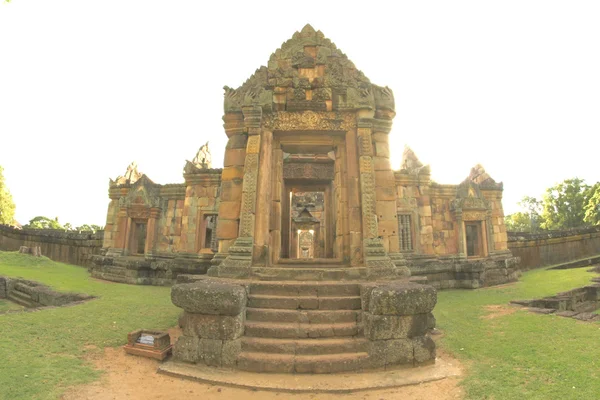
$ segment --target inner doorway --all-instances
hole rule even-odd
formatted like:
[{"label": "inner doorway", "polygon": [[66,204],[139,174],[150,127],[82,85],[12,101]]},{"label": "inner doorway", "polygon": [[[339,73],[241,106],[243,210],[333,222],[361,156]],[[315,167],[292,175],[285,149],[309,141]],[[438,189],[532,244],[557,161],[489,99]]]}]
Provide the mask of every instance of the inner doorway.
[{"label": "inner doorway", "polygon": [[335,227],[332,215],[331,182],[309,183],[285,180],[285,198],[284,209],[282,213],[282,237],[281,258],[288,259],[311,259],[334,258],[333,246]]}]

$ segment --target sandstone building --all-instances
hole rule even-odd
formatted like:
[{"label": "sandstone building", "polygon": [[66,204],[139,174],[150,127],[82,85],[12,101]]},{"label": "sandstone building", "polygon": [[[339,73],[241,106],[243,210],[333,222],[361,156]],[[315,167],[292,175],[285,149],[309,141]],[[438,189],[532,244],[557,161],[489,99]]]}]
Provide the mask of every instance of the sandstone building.
[{"label": "sandstone building", "polygon": [[436,325],[432,312],[438,298],[434,287],[476,287],[516,280],[515,262],[508,250],[501,200],[502,188],[478,165],[460,185],[441,185],[431,181],[429,172],[407,148],[399,171],[391,170],[388,138],[396,111],[392,89],[372,84],[332,42],[308,25],[286,42],[239,89],[225,88],[223,125],[228,138],[223,169],[212,169],[208,144],[202,147],[193,161],[185,163],[183,184],[158,185],[131,165],[125,175],[110,182],[108,211],[102,255],[94,257],[93,276],[132,283],[174,284],[171,294],[173,303],[184,310],[180,323],[183,333],[174,347],[174,362],[223,366],[261,372],[325,373],[428,363],[435,361],[435,345],[427,333]]},{"label": "sandstone building", "polygon": [[400,170],[391,170],[388,138],[395,113],[394,97],[390,88],[373,85],[333,43],[307,25],[272,55],[267,66],[259,68],[238,90],[225,87],[224,126],[228,138],[223,169],[212,169],[208,144],[204,145],[194,160],[185,164],[183,184],[157,185],[130,164],[126,175],[110,182],[103,255],[95,258],[94,276],[131,283],[170,284],[180,273],[205,273],[212,264],[211,275],[236,277],[252,275],[266,279],[301,279],[305,271],[287,268],[287,264],[301,262],[331,267],[314,271],[327,278],[344,279],[395,274],[427,276],[429,283],[439,287],[477,287],[516,279],[516,269],[508,247],[502,207],[502,183],[497,183],[478,165],[460,185],[441,185],[430,180],[429,166],[423,166],[409,148],[405,149]]}]

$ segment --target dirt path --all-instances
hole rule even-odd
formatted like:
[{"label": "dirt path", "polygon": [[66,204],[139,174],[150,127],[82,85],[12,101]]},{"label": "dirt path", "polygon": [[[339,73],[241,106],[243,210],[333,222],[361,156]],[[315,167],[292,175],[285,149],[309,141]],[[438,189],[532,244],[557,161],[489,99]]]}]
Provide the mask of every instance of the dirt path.
[{"label": "dirt path", "polygon": [[[135,400],[183,399],[224,400],[276,400],[290,399],[294,400],[323,399],[366,400],[408,399],[439,400],[459,399],[463,397],[462,389],[458,386],[459,378],[449,378],[439,381],[413,386],[394,389],[368,391],[349,394],[296,394],[249,390],[202,383],[174,378],[156,373],[159,361],[124,354],[123,348],[107,348],[101,353],[97,353],[92,360],[96,367],[107,372],[99,381],[69,389],[62,399],[67,400],[120,400],[124,399]],[[175,329],[170,331],[173,339],[178,333]],[[444,359],[450,360],[450,356],[444,355]],[[458,364],[457,359],[451,362]]]}]

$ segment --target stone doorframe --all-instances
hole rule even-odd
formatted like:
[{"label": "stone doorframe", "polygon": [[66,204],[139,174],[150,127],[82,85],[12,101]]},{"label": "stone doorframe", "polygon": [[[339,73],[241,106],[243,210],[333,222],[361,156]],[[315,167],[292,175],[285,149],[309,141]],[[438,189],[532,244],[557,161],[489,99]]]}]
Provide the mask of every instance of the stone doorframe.
[{"label": "stone doorframe", "polygon": [[[272,149],[273,168],[272,172],[271,215],[271,264],[278,264],[281,259],[290,257],[283,247],[290,244],[289,231],[291,224],[283,218],[290,215],[289,198],[292,189],[303,191],[320,191],[325,193],[325,207],[327,226],[327,235],[326,254],[333,260],[359,266],[351,263],[349,250],[350,240],[348,221],[347,177],[348,175],[346,137],[347,133],[343,131],[292,131],[278,130],[273,132]],[[304,158],[301,154],[310,154],[314,157]]]}]

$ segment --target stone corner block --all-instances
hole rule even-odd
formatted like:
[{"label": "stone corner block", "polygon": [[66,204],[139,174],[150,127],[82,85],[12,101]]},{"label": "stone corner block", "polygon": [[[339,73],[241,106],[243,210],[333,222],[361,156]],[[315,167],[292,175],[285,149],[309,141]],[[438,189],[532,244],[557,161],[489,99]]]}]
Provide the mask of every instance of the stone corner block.
[{"label": "stone corner block", "polygon": [[196,363],[199,357],[198,355],[199,341],[198,337],[180,336],[175,344],[173,348],[173,358],[180,361],[191,363]]},{"label": "stone corner block", "polygon": [[437,301],[437,292],[434,287],[427,285],[423,285],[410,282],[393,282],[395,283],[385,284],[372,289],[369,301],[369,313],[377,315],[404,315],[425,314],[432,311]]},{"label": "stone corner block", "polygon": [[434,342],[429,335],[424,335],[424,336],[413,338],[414,354],[414,358],[415,364],[420,364],[431,363],[435,362],[436,354],[436,346]]},{"label": "stone corner block", "polygon": [[204,280],[199,282],[191,283],[177,284],[172,287],[171,294],[171,299],[174,304],[179,307],[190,313],[220,315],[238,316],[245,308],[247,300],[247,294],[245,288],[240,285],[224,282],[218,282],[214,280]]},{"label": "stone corner block", "polygon": [[184,312],[184,315],[180,318],[179,323],[183,330],[184,335],[191,336],[196,336],[203,339],[234,340],[242,336],[244,331],[244,314],[243,312],[236,316],[222,315],[198,314]]}]

